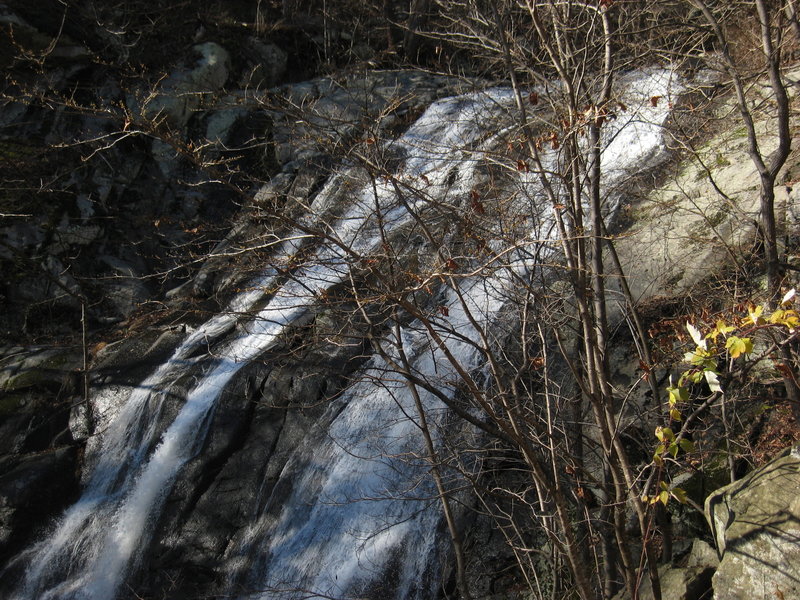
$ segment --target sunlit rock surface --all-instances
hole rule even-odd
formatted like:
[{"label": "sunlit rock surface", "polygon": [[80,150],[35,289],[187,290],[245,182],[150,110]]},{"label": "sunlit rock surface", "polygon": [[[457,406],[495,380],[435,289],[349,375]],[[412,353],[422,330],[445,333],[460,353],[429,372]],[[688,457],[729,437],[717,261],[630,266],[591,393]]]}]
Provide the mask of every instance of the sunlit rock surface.
[{"label": "sunlit rock surface", "polygon": [[796,446],[771,462],[753,471],[740,480],[713,493],[706,501],[706,512],[712,527],[721,558],[720,565],[713,578],[714,600],[749,600],[753,598],[800,598],[800,493],[800,452]]}]

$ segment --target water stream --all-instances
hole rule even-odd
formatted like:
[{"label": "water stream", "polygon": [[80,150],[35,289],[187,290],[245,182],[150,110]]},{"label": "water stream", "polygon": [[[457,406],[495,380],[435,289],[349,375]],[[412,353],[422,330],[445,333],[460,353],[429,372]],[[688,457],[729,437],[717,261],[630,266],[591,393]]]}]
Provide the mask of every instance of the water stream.
[{"label": "water stream", "polygon": [[[368,181],[348,194],[348,203],[326,229],[328,233],[287,280],[270,268],[223,312],[189,334],[172,356],[134,390],[103,434],[81,497],[51,528],[51,533],[25,553],[26,573],[13,599],[109,600],[117,596],[121,585],[140,565],[158,515],[182,467],[202,449],[218,398],[238,372],[272,345],[286,329],[302,320],[321,293],[348,281],[353,258],[366,255],[380,247],[382,236],[407,224],[431,202],[468,195],[476,180],[481,148],[488,148],[502,132],[486,130],[514,105],[510,90],[500,89],[436,101],[389,149],[402,159],[394,178],[425,181],[426,194],[397,197],[397,189],[389,180]],[[229,579],[229,592],[245,598],[348,597],[431,599],[441,584],[440,563],[448,548],[441,524],[441,511],[429,480],[414,405],[406,384],[376,355],[339,402],[344,405],[327,431],[315,431],[287,464],[276,489],[290,487],[289,499],[279,506],[267,499],[253,499],[264,507],[260,517],[239,536],[228,558],[238,569]],[[509,253],[501,266],[443,288],[440,302],[448,316],[436,328],[445,345],[469,372],[483,368],[478,329],[495,323],[518,277],[527,277],[532,253],[523,239],[519,250]],[[610,130],[606,155],[609,178],[619,177],[631,166],[652,158],[661,143],[660,126],[668,112],[666,106],[651,108],[646,98],[669,95],[669,75],[655,71],[630,77],[640,101],[626,100],[632,111]],[[456,374],[421,323],[412,322],[401,331],[402,345],[416,372],[433,382],[447,395],[456,394]],[[179,394],[189,368],[202,371],[167,429],[157,427],[165,394]],[[355,167],[333,176],[313,202],[321,214],[342,200],[340,190],[344,179],[354,180]],[[430,394],[421,394],[434,428],[448,418],[446,409]],[[529,235],[530,244],[546,242],[549,220],[543,207]],[[304,235],[290,235],[275,257],[282,260],[299,252]],[[521,184],[530,198],[538,198],[536,177],[521,172]],[[198,350],[208,345],[214,347],[213,358]],[[267,298],[262,290],[278,288]],[[241,314],[258,312],[245,320]]]}]

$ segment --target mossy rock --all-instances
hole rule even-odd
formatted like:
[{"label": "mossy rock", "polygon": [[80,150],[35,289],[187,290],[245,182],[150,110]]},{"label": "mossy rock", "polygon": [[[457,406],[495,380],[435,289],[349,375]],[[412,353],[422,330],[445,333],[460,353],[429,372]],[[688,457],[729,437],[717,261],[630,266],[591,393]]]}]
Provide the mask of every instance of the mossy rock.
[{"label": "mossy rock", "polygon": [[71,374],[83,364],[81,354],[74,349],[50,348],[52,349],[32,349],[0,361],[0,391],[7,393],[16,392],[30,388],[61,388],[67,381]]},{"label": "mossy rock", "polygon": [[5,394],[0,397],[0,420],[4,419],[11,415],[16,413],[26,405],[26,395],[21,393],[12,393],[8,394]]}]

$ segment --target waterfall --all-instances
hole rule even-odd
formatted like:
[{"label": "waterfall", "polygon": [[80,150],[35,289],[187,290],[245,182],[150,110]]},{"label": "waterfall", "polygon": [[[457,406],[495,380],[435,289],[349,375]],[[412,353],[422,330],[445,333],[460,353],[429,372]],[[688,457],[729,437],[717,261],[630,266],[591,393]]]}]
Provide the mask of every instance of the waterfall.
[{"label": "waterfall", "polygon": [[[425,478],[430,466],[420,453],[423,446],[414,402],[407,386],[382,358],[377,357],[348,391],[344,407],[327,430],[297,452],[282,474],[281,482],[292,491],[280,504],[269,503],[238,549],[243,559],[252,564],[245,580],[228,591],[236,597],[264,599],[314,597],[422,599],[433,598],[439,585],[438,559],[447,546],[447,535],[441,528],[441,509],[431,482]],[[485,323],[494,318],[505,301],[515,274],[523,274],[528,262],[522,253],[490,278],[470,280],[447,292],[448,326],[439,331],[449,351],[463,366],[474,367],[480,363],[480,341],[469,316]],[[457,392],[455,369],[432,344],[424,328],[418,321],[402,329],[402,344],[415,373],[436,384],[441,392],[451,397]],[[440,400],[419,389],[431,428],[444,423],[448,412]],[[391,586],[380,587],[392,568],[398,570]],[[396,358],[398,352],[387,349]]]},{"label": "waterfall", "polygon": [[[316,243],[289,279],[270,267],[222,312],[188,335],[170,358],[135,389],[102,435],[81,497],[21,559],[26,574],[12,599],[108,600],[117,596],[121,585],[138,568],[163,505],[182,467],[202,449],[220,395],[238,372],[272,345],[287,328],[301,322],[321,294],[347,281],[353,258],[379,249],[383,235],[406,225],[432,201],[468,196],[475,181],[481,151],[490,148],[505,130],[491,130],[514,105],[510,89],[497,89],[441,100],[433,104],[389,149],[402,159],[394,178],[426,182],[426,195],[408,195],[400,202],[393,182],[376,179],[350,191],[344,207],[340,188],[345,181],[358,180],[359,167],[351,167],[332,177],[313,202],[318,213],[338,215],[326,226],[310,215],[304,224],[327,228],[325,241],[309,241],[301,230],[287,237],[276,258],[298,255],[302,245]],[[314,431],[287,465],[277,486],[292,489],[283,506],[262,498],[263,513],[240,536],[230,554],[237,571],[231,576],[229,593],[245,598],[344,597],[431,599],[440,585],[438,564],[446,549],[440,524],[440,509],[430,484],[408,386],[376,355],[339,402],[340,410],[327,431]],[[531,232],[502,263],[477,276],[444,287],[440,302],[449,317],[434,326],[451,354],[470,372],[483,368],[477,328],[496,322],[517,280],[532,269],[530,246],[547,242],[549,219],[540,205]],[[667,106],[650,109],[644,100],[642,111],[609,129],[607,164],[612,179],[656,152]],[[411,322],[401,332],[403,347],[415,370],[450,396],[456,393],[455,374],[421,322]],[[173,421],[165,429],[157,426],[165,395],[181,393],[189,367],[202,369]],[[669,94],[669,78],[655,71],[631,77],[632,84],[654,86],[638,93],[643,98]],[[435,426],[448,419],[444,405],[429,393],[422,398]],[[537,183],[532,173],[518,174],[529,198],[537,197]],[[397,574],[383,589],[381,582],[391,567]],[[213,354],[198,352],[213,345]]]},{"label": "waterfall", "polygon": [[[266,600],[312,598],[369,598],[419,600],[435,598],[440,576],[436,570],[448,548],[447,534],[441,527],[441,509],[431,482],[425,478],[430,466],[419,454],[423,446],[415,406],[406,381],[377,355],[348,392],[342,409],[325,432],[319,432],[289,461],[258,521],[249,527],[235,549],[234,569],[248,569],[244,576],[233,578],[226,592],[234,598]],[[508,252],[501,266],[482,271],[480,276],[464,279],[445,290],[443,318],[430,321],[451,356],[469,373],[484,367],[478,328],[501,326],[498,321],[515,288],[547,256],[553,221],[540,201],[530,229],[516,248]],[[611,187],[634,169],[652,164],[662,145],[662,126],[670,108],[653,106],[649,98],[677,93],[680,86],[669,71],[651,70],[630,75],[624,80],[632,111],[607,128],[604,161],[605,184]],[[415,375],[435,385],[440,393],[452,398],[457,392],[458,374],[422,323],[416,321],[402,328],[401,345]],[[458,193],[467,194],[475,179],[474,167],[483,149],[491,147],[491,139],[483,146],[463,156],[458,181],[464,185]],[[445,425],[448,411],[440,399],[419,388],[430,426]],[[538,198],[540,186],[534,173],[519,174],[526,197]],[[510,92],[495,90],[491,100],[507,107],[511,100]],[[465,148],[464,140],[441,136],[456,148]],[[393,569],[395,574],[390,585],[380,586]]]}]

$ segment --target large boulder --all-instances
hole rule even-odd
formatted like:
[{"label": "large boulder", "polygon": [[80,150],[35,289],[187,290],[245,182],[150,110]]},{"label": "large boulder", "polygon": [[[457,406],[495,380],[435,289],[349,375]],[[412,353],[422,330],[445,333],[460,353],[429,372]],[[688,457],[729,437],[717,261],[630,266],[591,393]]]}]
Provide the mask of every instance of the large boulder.
[{"label": "large boulder", "polygon": [[714,600],[748,600],[756,598],[768,598],[787,599],[800,597],[800,496],[800,446],[784,452],[781,456],[738,481],[722,488],[706,499],[706,513],[712,528],[721,557],[720,565],[713,578]]},{"label": "large boulder", "polygon": [[[699,539],[695,539],[688,555],[683,557],[673,565],[663,565],[659,569],[661,600],[711,600],[711,583],[713,574],[719,563],[716,553],[707,543]],[[651,600],[655,598],[649,578],[645,577],[639,590],[639,600]],[[615,596],[613,600],[630,600],[630,595],[624,590]]]},{"label": "large boulder", "polygon": [[[179,68],[163,81],[155,92],[145,99],[142,105],[142,111],[148,119],[156,121],[166,120],[169,124],[180,129],[186,126],[189,119],[207,96],[220,90],[228,80],[230,65],[230,55],[225,49],[213,42],[208,42],[192,47],[198,58],[194,64],[186,68]],[[132,104],[138,104],[133,99]]]},{"label": "large boulder", "polygon": [[262,42],[255,38],[250,38],[244,48],[250,67],[240,82],[240,87],[262,89],[273,87],[281,81],[286,73],[288,58],[288,54],[275,44]]}]

